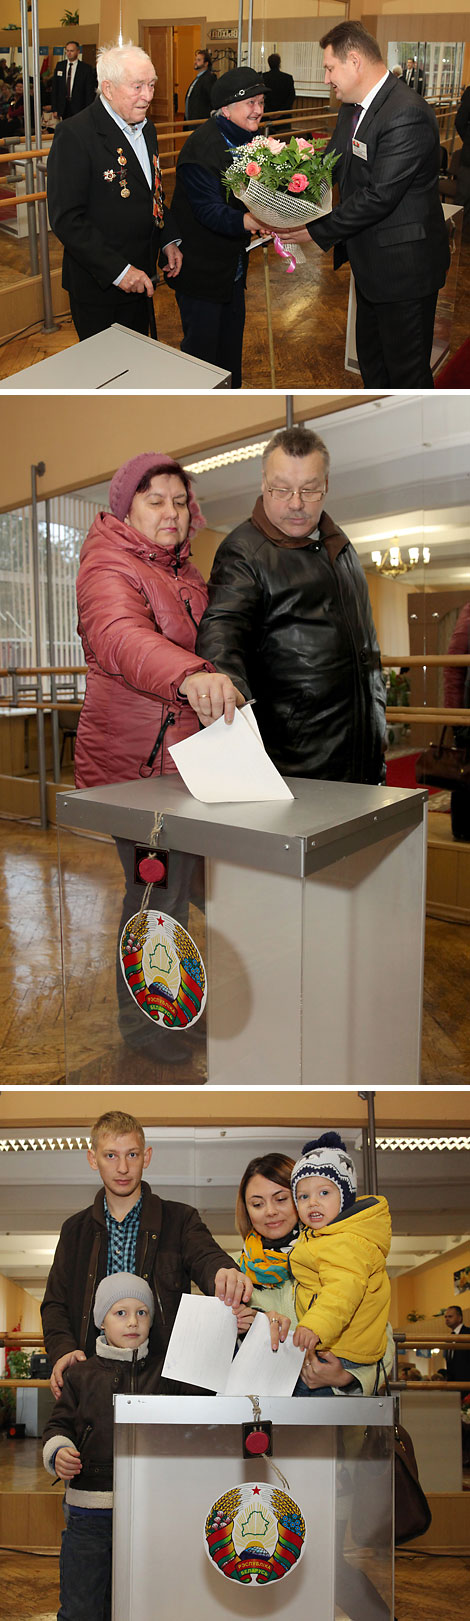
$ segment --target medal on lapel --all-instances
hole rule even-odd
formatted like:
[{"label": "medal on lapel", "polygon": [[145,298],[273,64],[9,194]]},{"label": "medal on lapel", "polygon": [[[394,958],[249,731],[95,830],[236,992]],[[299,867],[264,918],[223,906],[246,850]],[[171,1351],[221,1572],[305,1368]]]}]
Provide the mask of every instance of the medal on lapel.
[{"label": "medal on lapel", "polygon": [[120,167],[120,173],[118,177],[121,193],[121,197],[125,199],[130,196],[130,191],[127,182],[127,160],[121,147],[117,149],[118,157],[118,163]]},{"label": "medal on lapel", "polygon": [[153,154],[154,178],[154,187],[153,214],[157,225],[161,227],[164,223],[163,200],[162,182],[158,154]]}]

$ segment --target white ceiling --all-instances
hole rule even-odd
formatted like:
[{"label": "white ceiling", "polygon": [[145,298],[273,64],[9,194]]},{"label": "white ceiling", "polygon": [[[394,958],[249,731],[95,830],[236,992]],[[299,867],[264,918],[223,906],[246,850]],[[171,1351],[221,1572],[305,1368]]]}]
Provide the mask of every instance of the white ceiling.
[{"label": "white ceiling", "polygon": [[[88,1165],[85,1150],[47,1150],[1,1152],[0,1215],[0,1272],[41,1297],[63,1219],[91,1203],[99,1183]],[[154,1190],[166,1197],[195,1205],[224,1246],[237,1251],[238,1241],[234,1221],[235,1192],[246,1165],[253,1155],[275,1150],[298,1155],[307,1136],[316,1134],[314,1122],[309,1132],[303,1126],[286,1134],[285,1128],[147,1128],[146,1137],[153,1145],[153,1158],[146,1176]],[[469,1184],[470,1180],[470,1150],[426,1149],[422,1151],[378,1150],[379,1189],[390,1201],[394,1234],[389,1270],[393,1277],[457,1246],[470,1236]],[[360,1187],[363,1191],[361,1133],[341,1128],[337,1126],[355,1157]],[[24,1132],[0,1131],[0,1140],[26,1136]],[[68,1126],[67,1135],[74,1137],[74,1129]]]},{"label": "white ceiling", "polygon": [[[434,394],[391,396],[306,422],[325,439],[333,461],[326,507],[352,538],[364,565],[370,567],[370,549],[385,549],[377,537],[372,544],[370,536],[412,529],[413,533],[400,541],[406,556],[409,544],[430,544],[431,564],[412,577],[424,576],[428,584],[453,585],[470,581],[470,395],[449,395],[439,392]],[[209,527],[225,532],[249,514],[260,487],[261,455],[252,460],[197,474],[195,485]],[[102,483],[80,493],[107,506],[108,485]],[[209,456],[260,440],[260,434],[247,440],[243,436],[229,445],[213,445]],[[204,457],[198,453],[184,458],[184,465]],[[205,404],[198,403],[198,421]],[[432,528],[423,533],[423,524]]]}]

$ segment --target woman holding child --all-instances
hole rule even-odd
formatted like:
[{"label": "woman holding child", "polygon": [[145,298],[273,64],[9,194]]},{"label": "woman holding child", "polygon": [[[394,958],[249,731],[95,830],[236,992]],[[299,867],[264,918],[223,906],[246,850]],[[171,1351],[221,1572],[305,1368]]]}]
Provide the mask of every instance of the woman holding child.
[{"label": "woman holding child", "polygon": [[269,1314],[273,1346],[294,1327],[294,1343],[307,1352],[295,1393],[300,1396],[337,1392],[370,1394],[374,1387],[378,1362],[384,1357],[389,1371],[394,1347],[387,1329],[390,1287],[385,1269],[391,1234],[387,1200],[373,1196],[357,1198],[357,1179],[353,1163],[337,1133],[328,1133],[307,1145],[297,1163],[287,1156],[272,1153],[250,1162],[240,1184],[236,1209],[237,1223],[245,1244],[239,1264],[255,1285],[249,1309],[241,1308],[239,1330],[245,1332],[253,1319],[253,1307]]},{"label": "woman holding child", "polygon": [[[294,1343],[305,1349],[304,1363],[293,1394],[299,1396],[373,1394],[379,1360],[390,1373],[395,1345],[388,1317],[390,1288],[385,1269],[391,1234],[387,1200],[374,1196],[358,1198],[355,1166],[339,1136],[332,1131],[306,1145],[298,1162],[276,1152],[251,1161],[241,1180],[236,1207],[236,1221],[245,1244],[239,1264],[254,1284],[249,1307],[242,1306],[237,1313],[240,1333],[248,1330],[256,1309],[268,1313],[273,1350],[294,1326]],[[367,1575],[344,1555],[344,1541],[352,1504],[354,1478],[345,1464],[338,1476],[337,1489],[342,1501],[336,1527],[336,1599],[352,1621],[388,1621],[390,1609]]]}]

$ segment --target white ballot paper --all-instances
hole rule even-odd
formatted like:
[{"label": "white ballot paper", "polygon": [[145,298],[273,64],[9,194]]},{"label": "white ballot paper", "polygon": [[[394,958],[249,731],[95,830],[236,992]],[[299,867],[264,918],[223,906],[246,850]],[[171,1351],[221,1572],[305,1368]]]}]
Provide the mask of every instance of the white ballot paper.
[{"label": "white ballot paper", "polygon": [[169,751],[187,787],[194,797],[204,803],[243,802],[293,800],[293,795],[266,752],[250,704],[236,711],[232,725],[227,725],[223,716],[211,725],[181,742],[169,747]]},{"label": "white ballot paper", "polygon": [[218,1388],[218,1393],[229,1395],[245,1395],[253,1391],[259,1396],[291,1396],[300,1373],[305,1352],[293,1346],[293,1332],[289,1333],[285,1342],[281,1343],[276,1353],[272,1352],[268,1317],[259,1311],[232,1363],[224,1386]]},{"label": "white ballot paper", "polygon": [[234,1359],[234,1352],[237,1334],[236,1317],[223,1302],[216,1298],[184,1295],[179,1307],[162,1370],[164,1376],[215,1391],[219,1394],[244,1395],[252,1391],[260,1395],[291,1396],[304,1359],[304,1351],[294,1348],[292,1332],[275,1353],[271,1350],[268,1318],[259,1312]]}]

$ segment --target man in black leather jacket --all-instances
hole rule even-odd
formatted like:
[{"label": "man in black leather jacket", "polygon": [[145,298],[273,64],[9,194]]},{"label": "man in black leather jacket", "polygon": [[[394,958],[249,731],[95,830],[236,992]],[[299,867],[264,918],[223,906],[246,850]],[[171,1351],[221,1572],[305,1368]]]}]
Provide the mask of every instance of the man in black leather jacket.
[{"label": "man in black leather jacket", "polygon": [[385,689],[365,574],[350,541],[323,509],[328,483],[329,454],[321,438],[301,426],[277,432],[264,453],[262,492],[251,515],[224,539],[216,554],[209,584],[209,603],[198,630],[197,651],[227,675],[246,699],[256,699],[256,716],[265,747],[282,775],[376,783],[382,780],[385,727]]}]

